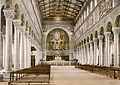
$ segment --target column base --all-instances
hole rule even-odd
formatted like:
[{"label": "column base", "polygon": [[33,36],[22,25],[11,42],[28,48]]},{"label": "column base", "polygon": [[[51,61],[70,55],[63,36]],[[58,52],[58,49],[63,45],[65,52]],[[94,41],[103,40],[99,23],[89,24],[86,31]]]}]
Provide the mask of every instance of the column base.
[{"label": "column base", "polygon": [[19,68],[15,68],[11,69],[14,71],[21,70]]},{"label": "column base", "polygon": [[10,77],[10,72],[13,72],[11,71],[6,71],[4,68],[1,72],[1,74],[2,74],[4,79],[9,79]]}]

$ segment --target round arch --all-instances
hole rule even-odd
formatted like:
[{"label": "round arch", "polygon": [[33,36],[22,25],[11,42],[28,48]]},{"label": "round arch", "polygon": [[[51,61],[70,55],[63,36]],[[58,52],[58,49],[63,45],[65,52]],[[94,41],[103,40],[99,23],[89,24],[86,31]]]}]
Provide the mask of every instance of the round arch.
[{"label": "round arch", "polygon": [[116,27],[120,27],[120,15],[118,15],[115,20],[115,25]]},{"label": "round arch", "polygon": [[50,31],[48,35],[47,36],[46,43],[47,47],[45,48],[50,49],[58,49],[56,50],[65,49],[69,49],[69,37],[67,33],[63,30],[58,28],[55,29]]},{"label": "round arch", "polygon": [[14,9],[15,13],[15,17],[17,20],[20,16],[20,12],[18,4],[15,4],[15,8]]},{"label": "round arch", "polygon": [[60,27],[54,27],[45,32],[44,31],[43,37],[43,41],[42,41],[44,45],[43,50],[44,48],[43,54],[44,52],[43,56],[43,60],[46,60],[47,50],[46,52],[47,48],[46,50],[47,42],[47,37],[50,32],[55,29],[59,29],[58,28],[64,31],[65,31],[68,36],[69,40],[69,45],[68,46],[69,50],[68,54],[69,56],[69,60],[72,60],[74,58],[73,55],[74,52],[73,47],[74,49],[73,43],[74,41],[72,39],[72,34],[74,34],[65,28],[63,27],[58,26]]},{"label": "round arch", "polygon": [[46,39],[49,33],[53,30],[58,28],[65,31],[69,37],[69,41],[71,41],[71,36],[73,33],[66,29],[62,27],[56,27],[52,28],[46,32],[44,33],[46,34],[45,39]]}]

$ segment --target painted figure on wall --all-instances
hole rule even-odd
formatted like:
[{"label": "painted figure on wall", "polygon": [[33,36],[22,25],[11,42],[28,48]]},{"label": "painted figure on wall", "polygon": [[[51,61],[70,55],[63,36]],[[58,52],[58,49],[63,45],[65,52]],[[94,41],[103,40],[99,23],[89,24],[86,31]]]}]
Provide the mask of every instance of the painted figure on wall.
[{"label": "painted figure on wall", "polygon": [[53,30],[48,34],[47,41],[47,49],[52,50],[57,50],[68,49],[69,44],[69,40],[68,36],[66,32],[58,28],[58,29]]}]

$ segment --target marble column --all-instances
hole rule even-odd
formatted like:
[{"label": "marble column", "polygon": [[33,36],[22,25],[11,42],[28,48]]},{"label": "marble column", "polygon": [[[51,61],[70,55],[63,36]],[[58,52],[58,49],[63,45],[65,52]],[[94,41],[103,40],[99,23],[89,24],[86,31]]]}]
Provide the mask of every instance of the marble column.
[{"label": "marble column", "polygon": [[6,52],[5,54],[6,48],[6,39],[4,34],[3,37],[3,67],[5,67],[5,56]]},{"label": "marble column", "polygon": [[84,52],[83,49],[83,45],[81,45],[81,60],[82,64],[84,64],[84,60],[83,55],[84,57],[83,52]]},{"label": "marble column", "polygon": [[103,64],[103,35],[100,35],[98,36],[99,40],[99,65],[102,66]]},{"label": "marble column", "polygon": [[93,0],[91,0],[90,5],[90,13],[93,9]]},{"label": "marble column", "polygon": [[93,58],[94,60],[93,55],[93,41],[90,41],[90,65],[93,65]]},{"label": "marble column", "polygon": [[14,31],[15,29],[14,40],[14,69],[19,69],[19,58],[20,60],[19,51],[19,32],[21,25],[21,21],[19,20],[13,20],[14,28],[15,28]]},{"label": "marble column", "polygon": [[36,58],[36,66],[39,62],[40,65],[41,61],[40,61],[42,58],[42,54],[41,56],[42,53],[40,45],[39,47],[35,47],[37,48],[36,51],[36,56],[38,56],[34,58]]},{"label": "marble column", "polygon": [[94,38],[94,65],[97,65],[98,64],[98,60],[97,51],[97,43],[98,39],[96,38]]},{"label": "marble column", "polygon": [[84,60],[84,64],[86,64],[86,45],[84,44],[83,48],[84,46],[84,51],[83,53],[84,57],[83,55]]},{"label": "marble column", "polygon": [[42,41],[43,45],[42,46],[43,50],[42,48],[42,58],[45,62],[46,60],[47,51],[46,48],[46,43],[47,39],[46,41],[46,36],[47,35],[43,34]]},{"label": "marble column", "polygon": [[7,72],[12,71],[12,21],[14,17],[14,13],[15,14],[13,10],[4,10],[4,14],[6,19],[6,53],[5,51],[6,55],[5,57],[6,63],[5,61],[5,66],[4,70]]},{"label": "marble column", "polygon": [[28,48],[28,67],[31,67],[31,38],[29,34],[28,40],[28,44],[27,42]]},{"label": "marble column", "polygon": [[90,55],[89,52],[90,54],[89,50],[90,52],[89,47],[89,43],[87,43],[87,64],[90,64]]},{"label": "marble column", "polygon": [[77,46],[77,58],[76,58],[78,61],[79,57],[79,46]]},{"label": "marble column", "polygon": [[3,4],[0,4],[0,71],[2,69],[3,65],[3,61],[2,48],[2,41],[1,43],[2,39],[2,34],[1,30],[2,32],[1,27],[1,11]]},{"label": "marble column", "polygon": [[114,67],[119,67],[120,57],[120,53],[119,50],[120,52],[119,45],[119,40],[120,28],[119,27],[115,27],[113,28],[114,38]]},{"label": "marble column", "polygon": [[80,45],[79,47],[79,51],[78,52],[79,54],[78,59],[79,64],[80,62],[80,56],[81,58],[80,49]]},{"label": "marble column", "polygon": [[24,57],[24,39],[23,34],[24,36],[23,30],[21,25],[20,34],[20,69],[23,69],[24,67],[24,61],[25,63],[24,59],[25,55]]},{"label": "marble column", "polygon": [[81,65],[81,46],[79,46],[79,62]]},{"label": "marble column", "polygon": [[38,47],[37,48],[35,54],[35,65],[37,65],[41,63],[40,60],[40,51]]},{"label": "marble column", "polygon": [[[24,29],[24,68],[27,68],[28,66],[28,33],[29,35],[28,31],[25,31]],[[25,29],[25,28],[26,27],[22,28]]]},{"label": "marble column", "polygon": [[104,61],[105,59],[104,64],[104,65],[109,67],[110,65],[110,38],[111,32],[106,32],[104,33],[105,37],[105,56]]}]

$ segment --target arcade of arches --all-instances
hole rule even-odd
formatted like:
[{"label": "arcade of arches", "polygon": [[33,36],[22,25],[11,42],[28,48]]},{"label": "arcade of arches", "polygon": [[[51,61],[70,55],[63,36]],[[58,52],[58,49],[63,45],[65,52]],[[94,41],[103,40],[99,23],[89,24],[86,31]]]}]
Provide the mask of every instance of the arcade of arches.
[{"label": "arcade of arches", "polygon": [[76,59],[78,64],[83,65],[102,66],[120,68],[120,9],[120,0],[0,0],[0,56],[0,69],[1,73],[5,73],[37,65],[41,63],[45,63],[55,65],[74,65]]}]

